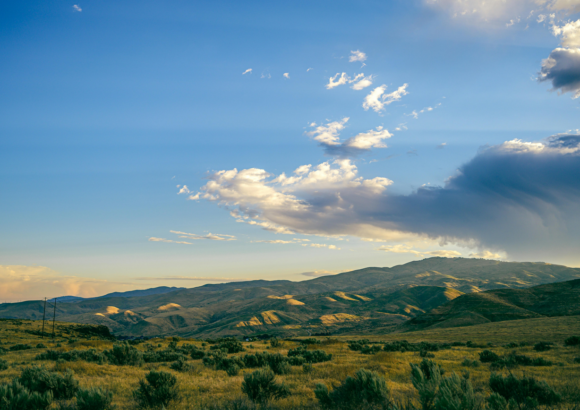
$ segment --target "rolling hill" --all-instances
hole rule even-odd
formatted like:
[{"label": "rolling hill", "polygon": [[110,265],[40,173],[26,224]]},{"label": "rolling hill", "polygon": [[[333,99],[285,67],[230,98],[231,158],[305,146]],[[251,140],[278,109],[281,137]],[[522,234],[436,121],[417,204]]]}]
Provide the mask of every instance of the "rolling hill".
[{"label": "rolling hill", "polygon": [[[420,325],[404,323],[428,312],[434,312],[456,300],[488,293],[474,293],[493,289],[498,292],[527,288],[532,286],[580,278],[580,269],[542,263],[501,262],[481,259],[447,258],[431,258],[389,268],[372,267],[300,282],[263,280],[207,285],[194,288],[140,296],[114,295],[57,304],[57,319],[65,321],[108,326],[115,334],[136,336],[175,335],[201,337],[266,333],[289,336],[323,333],[340,334],[374,332],[378,329],[385,333],[406,326],[410,329]],[[0,305],[0,317],[11,318],[42,319],[43,304],[40,300]],[[457,323],[485,323],[486,319],[469,319],[474,313],[465,311],[465,319],[456,318]],[[522,307],[521,317],[535,317],[542,314]]]},{"label": "rolling hill", "polygon": [[570,281],[541,285],[525,289],[503,289],[463,295],[410,320],[402,326],[402,330],[418,330],[444,328],[476,325],[494,322],[560,316],[567,316],[580,315],[580,279]]}]

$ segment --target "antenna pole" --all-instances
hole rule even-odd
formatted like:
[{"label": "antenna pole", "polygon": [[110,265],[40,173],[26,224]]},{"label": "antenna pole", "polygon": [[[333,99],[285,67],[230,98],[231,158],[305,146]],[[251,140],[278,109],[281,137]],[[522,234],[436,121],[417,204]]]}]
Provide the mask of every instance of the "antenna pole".
[{"label": "antenna pole", "polygon": [[54,308],[53,325],[53,333],[52,337],[54,340],[55,336],[55,324],[56,310],[56,306],[57,298],[55,298],[54,301]]},{"label": "antenna pole", "polygon": [[44,338],[44,327],[45,323],[46,307],[46,303],[47,301],[45,296],[44,306],[43,315],[42,332],[42,338]]}]

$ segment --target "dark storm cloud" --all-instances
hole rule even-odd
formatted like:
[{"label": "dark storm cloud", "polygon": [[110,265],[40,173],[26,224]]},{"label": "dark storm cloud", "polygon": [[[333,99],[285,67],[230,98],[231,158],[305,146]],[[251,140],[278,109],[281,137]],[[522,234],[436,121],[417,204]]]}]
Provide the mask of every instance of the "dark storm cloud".
[{"label": "dark storm cloud", "polygon": [[573,93],[575,98],[580,97],[580,49],[574,48],[569,49],[565,48],[557,48],[551,52],[550,56],[543,61],[539,77],[539,81],[551,81],[553,90],[559,90],[563,93],[569,92]]}]

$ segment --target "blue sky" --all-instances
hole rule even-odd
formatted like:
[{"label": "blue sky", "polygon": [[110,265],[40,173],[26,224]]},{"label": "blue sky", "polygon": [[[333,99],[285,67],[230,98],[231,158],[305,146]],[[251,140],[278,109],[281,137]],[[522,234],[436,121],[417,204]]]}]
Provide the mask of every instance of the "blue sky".
[{"label": "blue sky", "polygon": [[[580,181],[577,144],[580,85],[580,1],[526,1],[417,1],[213,2],[91,1],[80,3],[58,1],[4,2],[0,7],[0,184],[1,188],[0,279],[7,284],[0,300],[71,294],[91,296],[112,291],[164,285],[190,287],[212,282],[260,278],[297,280],[369,266],[390,266],[429,256],[479,256],[509,260],[543,261],[578,266],[578,188]],[[364,109],[365,98],[384,85],[383,96]],[[327,140],[321,133],[331,125],[342,127]],[[329,78],[340,79],[343,72],[347,83],[330,88]],[[362,77],[372,84],[358,90],[352,88]],[[237,177],[219,177],[218,172],[237,169]],[[301,165],[312,165],[305,173],[293,174]],[[326,162],[329,170],[310,173]],[[177,195],[185,184],[189,193]],[[293,181],[277,179],[282,173]]]}]

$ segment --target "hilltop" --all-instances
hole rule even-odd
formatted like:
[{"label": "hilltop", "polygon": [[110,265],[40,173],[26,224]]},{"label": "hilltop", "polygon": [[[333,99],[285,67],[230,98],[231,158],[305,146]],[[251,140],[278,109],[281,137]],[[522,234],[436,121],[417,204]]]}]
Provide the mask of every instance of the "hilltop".
[{"label": "hilltop", "polygon": [[[486,290],[507,291],[580,278],[580,269],[542,263],[501,262],[492,260],[457,258],[431,258],[389,268],[372,267],[300,282],[263,280],[209,285],[141,296],[112,295],[57,304],[57,318],[64,321],[108,326],[116,335],[139,336],[177,335],[191,337],[246,336],[264,333],[283,336],[306,336],[310,334],[345,334],[386,333],[402,328],[415,329],[403,323],[462,298],[484,294]],[[18,303],[0,305],[0,318],[42,319],[43,301],[29,301]]]}]

